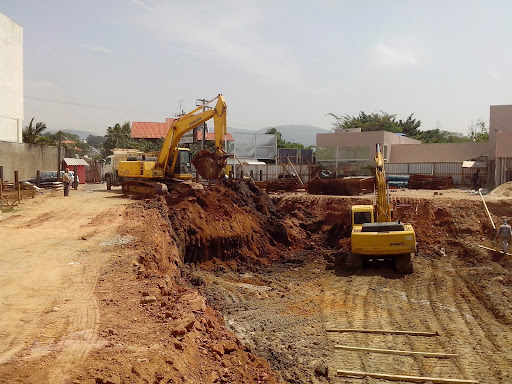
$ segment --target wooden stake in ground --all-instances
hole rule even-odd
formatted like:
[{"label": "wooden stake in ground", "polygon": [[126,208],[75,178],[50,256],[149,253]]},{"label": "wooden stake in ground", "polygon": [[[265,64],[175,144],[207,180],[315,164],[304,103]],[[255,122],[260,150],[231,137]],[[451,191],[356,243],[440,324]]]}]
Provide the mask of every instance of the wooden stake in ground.
[{"label": "wooden stake in ground", "polygon": [[455,354],[432,352],[411,351],[397,350],[380,349],[374,348],[358,347],[343,345],[335,345],[335,349],[349,350],[354,351],[362,351],[376,353],[386,354],[405,355],[419,355],[425,357],[442,358],[446,358],[457,357],[459,354]]},{"label": "wooden stake in ground", "polygon": [[456,384],[478,384],[479,382],[474,380],[456,379],[449,379],[430,377],[413,376],[401,375],[395,375],[378,373],[362,372],[355,371],[337,370],[337,376],[367,377],[396,381],[419,382],[417,383],[429,382],[443,384],[447,383]]},{"label": "wooden stake in ground", "polygon": [[481,193],[481,189],[478,189],[478,192],[482,200],[486,211],[488,215],[494,230],[496,230],[496,228],[492,218],[485,201],[482,194]]},{"label": "wooden stake in ground", "polygon": [[327,329],[326,332],[337,332],[342,333],[346,332],[361,333],[368,333],[391,334],[403,334],[417,336],[424,336],[428,337],[433,336],[440,336],[438,332],[429,332],[401,330],[381,330],[359,329],[350,329]]},{"label": "wooden stake in ground", "polygon": [[512,254],[508,253],[505,253],[499,250],[498,250],[488,247],[482,245],[476,244],[478,247],[491,251],[501,254],[508,255],[508,256],[512,256]]}]

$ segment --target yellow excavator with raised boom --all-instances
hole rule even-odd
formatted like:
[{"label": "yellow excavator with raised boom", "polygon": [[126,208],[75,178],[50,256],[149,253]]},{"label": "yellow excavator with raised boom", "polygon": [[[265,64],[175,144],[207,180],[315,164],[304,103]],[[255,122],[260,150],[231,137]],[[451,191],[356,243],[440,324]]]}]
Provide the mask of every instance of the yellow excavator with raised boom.
[{"label": "yellow excavator with raised boom", "polygon": [[227,108],[224,96],[220,94],[205,104],[207,105],[217,100],[214,109],[206,110],[201,106],[175,120],[171,126],[163,143],[162,148],[156,161],[148,161],[144,158],[139,156],[130,161],[119,161],[117,175],[125,193],[138,193],[146,195],[162,194],[166,192],[180,181],[192,179],[190,150],[186,148],[179,148],[179,142],[185,133],[197,127],[213,117],[214,121],[215,143],[215,153],[204,150],[199,153],[200,157],[199,161],[194,163],[199,174],[203,177],[209,179],[215,179],[221,177],[221,173],[226,164],[227,156],[222,147],[222,143],[227,133]]},{"label": "yellow excavator with raised boom", "polygon": [[353,271],[361,269],[365,261],[380,259],[393,259],[397,272],[403,274],[413,273],[413,259],[417,251],[417,245],[415,233],[412,225],[402,223],[398,221],[392,221],[392,209],[388,192],[384,166],[384,160],[381,150],[380,144],[376,144],[375,167],[376,200],[375,205],[353,205],[351,211],[352,221],[351,244],[351,250],[346,259],[346,270]]}]

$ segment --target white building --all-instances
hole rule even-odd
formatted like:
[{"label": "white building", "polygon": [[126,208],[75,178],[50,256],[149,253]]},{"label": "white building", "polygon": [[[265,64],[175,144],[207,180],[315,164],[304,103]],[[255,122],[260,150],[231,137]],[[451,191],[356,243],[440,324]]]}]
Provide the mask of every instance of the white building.
[{"label": "white building", "polygon": [[22,143],[22,122],[24,117],[23,90],[23,27],[6,16],[0,13],[0,141],[17,142]]}]

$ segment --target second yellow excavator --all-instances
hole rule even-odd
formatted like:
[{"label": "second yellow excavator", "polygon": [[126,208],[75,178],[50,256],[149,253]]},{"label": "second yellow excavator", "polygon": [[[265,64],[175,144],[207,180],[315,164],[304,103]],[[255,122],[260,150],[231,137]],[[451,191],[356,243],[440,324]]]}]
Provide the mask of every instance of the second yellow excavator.
[{"label": "second yellow excavator", "polygon": [[413,272],[413,259],[417,251],[417,245],[415,233],[412,225],[402,223],[398,221],[392,221],[392,210],[389,198],[384,167],[384,160],[379,143],[376,147],[375,163],[376,205],[353,205],[351,214],[352,218],[351,249],[346,261],[346,269],[351,271],[360,269],[363,265],[363,261],[371,259],[393,259],[398,273],[408,274]]},{"label": "second yellow excavator", "polygon": [[227,133],[227,108],[224,96],[220,94],[205,104],[207,105],[216,100],[215,108],[208,110],[203,110],[203,105],[175,120],[169,130],[158,157],[156,161],[147,161],[146,159],[137,157],[132,161],[120,161],[117,170],[117,177],[122,185],[124,193],[138,193],[149,195],[164,193],[177,181],[192,180],[190,150],[186,148],[179,148],[179,143],[184,134],[212,118],[214,119],[215,142],[215,152],[200,151],[198,161],[193,164],[201,176],[208,179],[216,179],[222,176],[221,172],[225,166],[227,156],[223,150],[222,143]]}]

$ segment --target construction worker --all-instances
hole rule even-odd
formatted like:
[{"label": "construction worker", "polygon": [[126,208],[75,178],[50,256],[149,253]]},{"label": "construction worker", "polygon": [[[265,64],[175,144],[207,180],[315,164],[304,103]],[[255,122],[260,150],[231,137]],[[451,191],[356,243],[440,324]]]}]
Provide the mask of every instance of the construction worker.
[{"label": "construction worker", "polygon": [[499,228],[497,232],[496,237],[502,240],[502,252],[506,254],[508,247],[508,245],[512,236],[512,230],[510,226],[507,222],[507,219],[504,219],[502,224]]},{"label": "construction worker", "polygon": [[472,178],[473,184],[473,189],[477,191],[480,187],[480,183],[479,170],[478,170],[473,174]]},{"label": "construction worker", "polygon": [[62,179],[64,186],[64,196],[69,196],[69,192],[70,186],[72,179],[69,168],[66,168],[65,172],[63,174]]}]

